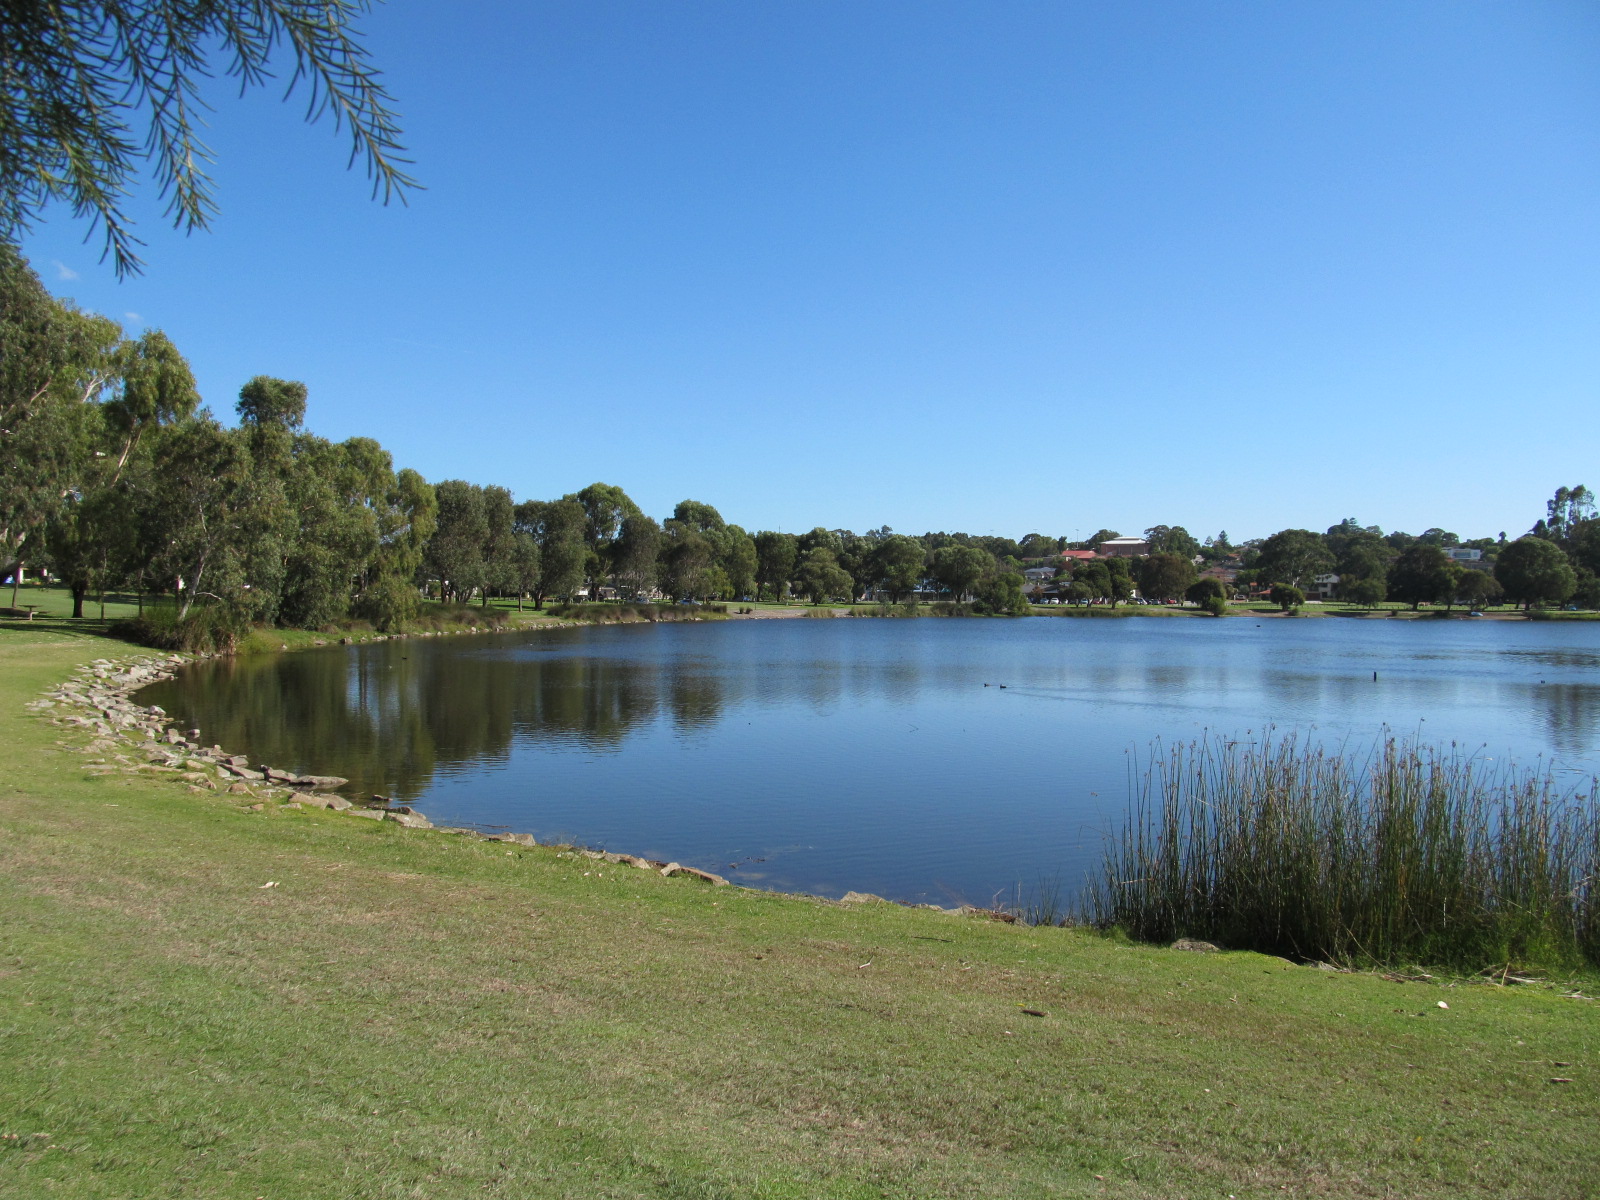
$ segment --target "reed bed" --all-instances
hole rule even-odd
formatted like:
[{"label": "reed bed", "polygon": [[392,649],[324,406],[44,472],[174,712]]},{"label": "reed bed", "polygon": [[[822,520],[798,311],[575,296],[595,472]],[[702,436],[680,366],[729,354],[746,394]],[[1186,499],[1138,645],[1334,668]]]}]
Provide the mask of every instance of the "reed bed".
[{"label": "reed bed", "polygon": [[1297,739],[1270,736],[1254,745],[1213,736],[1157,752],[1134,789],[1124,827],[1109,847],[1102,873],[1085,891],[1086,919],[1148,942],[1198,937],[1223,946],[1351,965],[1431,965],[1475,971],[1498,965],[1551,969],[1600,965],[1600,786],[1559,787],[1547,772],[1495,763],[1457,751],[1386,737],[1364,755],[1330,750]]}]

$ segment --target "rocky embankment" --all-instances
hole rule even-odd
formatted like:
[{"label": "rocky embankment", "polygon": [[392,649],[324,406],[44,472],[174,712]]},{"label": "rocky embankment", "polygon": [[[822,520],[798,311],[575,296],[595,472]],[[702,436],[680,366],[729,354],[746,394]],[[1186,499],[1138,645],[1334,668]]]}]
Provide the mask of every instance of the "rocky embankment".
[{"label": "rocky embankment", "polygon": [[[142,706],[131,700],[134,691],[168,678],[195,656],[165,653],[121,660],[100,659],[77,669],[72,678],[52,688],[28,706],[49,716],[58,726],[81,729],[92,735],[82,749],[92,773],[170,776],[194,792],[227,797],[248,811],[262,811],[269,807],[327,809],[355,817],[390,821],[408,829],[436,830],[426,816],[407,805],[393,806],[385,796],[358,803],[337,793],[350,782],[342,777],[298,774],[251,762],[246,756],[199,743],[200,730],[179,728],[159,706]],[[721,887],[729,884],[721,876],[676,863],[586,849],[562,848],[575,855],[672,876],[689,876]],[[532,835],[508,833],[487,836],[466,828],[439,828],[438,832],[528,847],[538,845]]]}]

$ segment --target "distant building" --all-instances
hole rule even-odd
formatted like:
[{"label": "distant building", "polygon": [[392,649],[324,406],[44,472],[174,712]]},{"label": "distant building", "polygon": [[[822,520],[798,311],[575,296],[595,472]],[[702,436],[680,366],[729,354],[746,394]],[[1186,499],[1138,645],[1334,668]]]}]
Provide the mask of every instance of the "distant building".
[{"label": "distant building", "polygon": [[1304,591],[1306,598],[1327,601],[1334,598],[1340,579],[1339,574],[1329,574],[1316,575]]},{"label": "distant building", "polygon": [[1478,549],[1472,549],[1460,547],[1445,547],[1443,552],[1454,561],[1464,563],[1481,561],[1482,551]]},{"label": "distant building", "polygon": [[1100,543],[1098,550],[1100,557],[1140,557],[1149,555],[1150,549],[1148,540],[1138,537],[1127,536],[1113,539]]},{"label": "distant building", "polygon": [[1061,558],[1070,562],[1091,560],[1097,557],[1095,550],[1080,550],[1070,549],[1060,551]]}]

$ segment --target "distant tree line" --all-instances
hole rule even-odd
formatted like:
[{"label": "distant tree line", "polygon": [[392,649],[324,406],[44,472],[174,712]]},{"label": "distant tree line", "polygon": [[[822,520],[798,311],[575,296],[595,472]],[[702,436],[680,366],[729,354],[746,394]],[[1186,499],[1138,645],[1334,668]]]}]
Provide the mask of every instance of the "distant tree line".
[{"label": "distant tree line", "polygon": [[[1091,548],[1120,535],[1104,528],[1082,543],[1034,532],[1019,540],[962,533],[829,530],[747,532],[704,502],[686,499],[657,522],[618,487],[599,482],[559,498],[518,500],[504,487],[451,479],[431,484],[366,437],[331,443],[304,428],[308,391],[302,383],[259,375],[243,384],[229,429],[201,404],[188,363],[160,330],[127,339],[116,323],[51,297],[17,250],[0,242],[0,561],[16,579],[24,566],[47,566],[71,589],[78,617],[87,598],[114,588],[170,597],[180,618],[200,603],[251,623],[320,629],[354,617],[391,630],[414,618],[423,598],[487,605],[495,596],[540,606],[582,595],[623,599],[855,601],[942,598],[994,613],[1027,612],[1024,569],[1047,565],[1056,596],[1085,603],[1120,603],[1134,596],[1222,605],[1230,589],[1198,572],[1213,563],[1238,567],[1236,587],[1299,589],[1320,574],[1337,573],[1341,595],[1354,602],[1480,603],[1503,597],[1523,604],[1599,603],[1600,529],[1587,488],[1561,489],[1527,538],[1467,541],[1435,528],[1414,537],[1344,521],[1321,534],[1293,529],[1235,547],[1224,533],[1199,541],[1180,526],[1153,526],[1146,558],[1063,559],[1062,550]],[[1455,545],[1480,549],[1493,571],[1464,570],[1444,552]]]}]

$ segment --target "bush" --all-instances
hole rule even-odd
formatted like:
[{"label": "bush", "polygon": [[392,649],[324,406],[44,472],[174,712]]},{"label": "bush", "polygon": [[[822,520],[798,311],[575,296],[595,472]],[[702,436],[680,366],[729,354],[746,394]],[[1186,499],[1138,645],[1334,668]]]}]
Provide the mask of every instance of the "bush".
[{"label": "bush", "polygon": [[465,626],[473,628],[499,628],[508,624],[512,616],[505,610],[497,608],[487,608],[459,602],[439,602],[423,606],[413,624],[420,629],[437,629]]},{"label": "bush", "polygon": [[1005,572],[979,582],[975,590],[975,611],[986,614],[999,615],[1027,615],[1031,610],[1023,590],[1024,577],[1014,572]]},{"label": "bush", "polygon": [[551,615],[564,620],[598,623],[630,623],[640,621],[652,622],[682,620],[707,614],[728,615],[727,604],[687,604],[681,605],[641,603],[622,604],[606,602],[591,602],[575,601],[557,605],[549,610]]},{"label": "bush", "polygon": [[109,630],[113,636],[154,648],[191,653],[231,652],[249,629],[248,621],[237,610],[225,605],[196,606],[180,619],[176,605],[160,604],[150,607],[135,617],[114,623]]},{"label": "bush", "polygon": [[1270,602],[1277,605],[1286,613],[1303,605],[1305,601],[1305,595],[1299,588],[1285,584],[1274,584],[1269,593]]},{"label": "bush", "polygon": [[1214,617],[1220,617],[1226,615],[1228,611],[1228,605],[1226,599],[1220,595],[1211,595],[1204,598],[1200,603],[1200,608]]},{"label": "bush", "polygon": [[406,624],[416,619],[421,607],[421,601],[417,588],[407,581],[385,575],[377,580],[357,598],[351,612],[356,618],[368,621],[381,632],[390,633],[402,630]]}]

